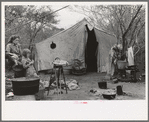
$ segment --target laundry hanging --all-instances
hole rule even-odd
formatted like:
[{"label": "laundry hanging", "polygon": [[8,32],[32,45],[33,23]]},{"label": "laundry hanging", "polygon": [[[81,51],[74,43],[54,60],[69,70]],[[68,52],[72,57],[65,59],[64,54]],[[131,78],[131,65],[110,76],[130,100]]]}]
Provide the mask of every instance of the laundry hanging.
[{"label": "laundry hanging", "polygon": [[129,66],[134,65],[134,57],[132,45],[129,49],[128,47],[128,64]]}]

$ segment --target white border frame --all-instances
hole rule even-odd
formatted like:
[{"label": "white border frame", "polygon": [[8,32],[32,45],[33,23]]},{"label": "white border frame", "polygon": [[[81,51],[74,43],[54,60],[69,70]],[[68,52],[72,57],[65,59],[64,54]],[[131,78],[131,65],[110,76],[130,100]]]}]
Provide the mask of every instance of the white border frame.
[{"label": "white border frame", "polygon": [[[36,102],[27,101],[23,102],[15,101],[5,101],[5,95],[4,97],[5,89],[5,63],[4,59],[5,59],[4,53],[5,43],[5,36],[4,11],[4,5],[26,5],[30,4],[35,5],[40,5],[44,3],[44,4],[49,5],[62,5],[75,4],[84,5],[84,2],[2,2],[1,8],[2,14],[2,24],[1,22],[2,28],[1,27],[2,37],[2,43],[1,47],[2,51],[2,81],[1,79],[2,87],[2,120],[147,120],[148,118],[148,85],[148,41],[146,41],[146,46],[145,44],[146,52],[145,50],[146,56],[146,89],[146,99],[144,100],[133,100],[105,101],[101,101],[103,100],[95,101],[85,101],[88,104],[80,104],[84,101],[34,101]],[[85,3],[90,5],[99,3],[104,4],[126,4],[124,5],[133,4],[145,4],[146,8],[146,19],[145,17],[146,23],[145,29],[146,31],[146,38],[144,39],[148,40],[148,10],[148,6],[147,2],[93,2],[85,2]]]}]

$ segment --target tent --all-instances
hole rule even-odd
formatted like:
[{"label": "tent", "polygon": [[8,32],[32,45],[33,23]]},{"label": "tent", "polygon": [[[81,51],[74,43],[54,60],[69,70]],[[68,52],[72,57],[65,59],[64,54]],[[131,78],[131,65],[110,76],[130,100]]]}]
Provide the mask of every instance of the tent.
[{"label": "tent", "polygon": [[[36,68],[39,71],[44,70],[48,70],[52,68],[52,63],[56,57],[58,57],[69,62],[70,66],[70,68],[73,60],[74,59],[78,59],[83,62],[87,63],[87,68],[91,71],[103,72],[107,72],[108,71],[109,61],[109,52],[111,48],[115,43],[116,45],[117,40],[114,36],[105,32],[94,27],[84,18],[84,19],[73,26],[67,29],[62,31],[55,35],[41,42],[35,44],[36,52],[35,58]],[[51,46],[52,42],[56,44],[56,48],[52,49]]]}]

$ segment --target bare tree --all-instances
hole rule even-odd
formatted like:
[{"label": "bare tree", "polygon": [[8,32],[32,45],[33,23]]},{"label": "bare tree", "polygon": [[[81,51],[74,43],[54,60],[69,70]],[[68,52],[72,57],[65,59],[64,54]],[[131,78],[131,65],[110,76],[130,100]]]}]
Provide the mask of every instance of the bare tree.
[{"label": "bare tree", "polygon": [[123,42],[118,42],[123,44],[123,54],[124,54],[128,45],[134,45],[136,38],[137,38],[142,35],[139,33],[146,30],[144,29],[145,21],[145,7],[142,5],[96,5],[94,6],[71,6],[71,10],[81,13],[87,16],[88,21],[89,21],[95,26],[110,33],[115,35],[119,41],[120,37],[122,41]]}]

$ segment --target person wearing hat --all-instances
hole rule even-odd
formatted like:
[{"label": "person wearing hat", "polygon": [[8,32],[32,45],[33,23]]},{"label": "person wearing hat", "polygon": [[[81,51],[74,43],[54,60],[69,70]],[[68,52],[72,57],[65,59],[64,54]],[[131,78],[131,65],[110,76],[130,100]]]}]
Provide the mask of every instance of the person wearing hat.
[{"label": "person wearing hat", "polygon": [[5,49],[6,55],[6,60],[7,58],[10,62],[11,61],[12,64],[13,62],[13,67],[19,64],[19,60],[21,56],[21,47],[19,43],[20,39],[20,36],[16,35],[12,35],[9,39],[8,44],[6,46],[6,51]]}]

